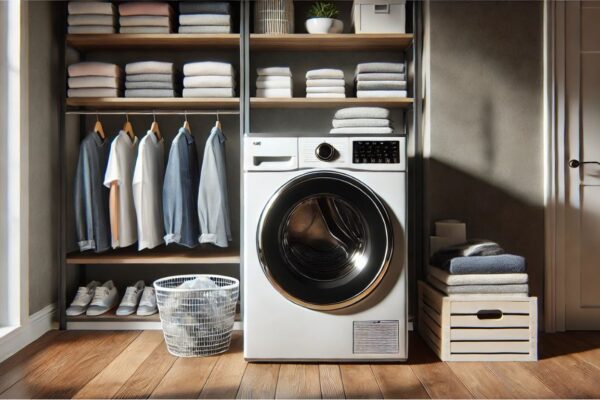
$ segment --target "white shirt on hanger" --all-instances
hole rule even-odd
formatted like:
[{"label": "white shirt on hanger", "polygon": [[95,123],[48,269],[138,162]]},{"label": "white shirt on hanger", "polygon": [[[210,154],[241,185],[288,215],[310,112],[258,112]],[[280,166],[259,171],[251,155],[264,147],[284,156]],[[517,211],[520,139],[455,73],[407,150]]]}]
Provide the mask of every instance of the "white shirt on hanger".
[{"label": "white shirt on hanger", "polygon": [[164,140],[157,138],[154,132],[148,131],[145,137],[140,140],[133,178],[133,197],[137,218],[138,240],[138,249],[153,248],[164,243],[164,230],[162,196],[164,173]]},{"label": "white shirt on hanger", "polygon": [[118,239],[112,238],[112,248],[125,247],[132,245],[137,239],[136,217],[133,200],[132,189],[133,173],[138,141],[137,137],[132,141],[126,132],[121,130],[117,136],[112,142],[109,156],[107,169],[105,174],[104,185],[110,188],[112,182],[116,182],[119,189],[119,194],[117,203],[119,219],[118,222],[118,229],[119,235]]}]

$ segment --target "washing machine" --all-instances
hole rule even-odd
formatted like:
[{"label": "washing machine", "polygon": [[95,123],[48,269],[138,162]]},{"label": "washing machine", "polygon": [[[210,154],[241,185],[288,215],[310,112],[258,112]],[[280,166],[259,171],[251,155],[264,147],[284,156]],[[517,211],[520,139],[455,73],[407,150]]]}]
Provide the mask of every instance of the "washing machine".
[{"label": "washing machine", "polygon": [[244,356],[249,361],[400,361],[407,359],[407,305],[406,202],[406,162],[405,139],[401,137],[248,137],[244,139],[243,250]]}]

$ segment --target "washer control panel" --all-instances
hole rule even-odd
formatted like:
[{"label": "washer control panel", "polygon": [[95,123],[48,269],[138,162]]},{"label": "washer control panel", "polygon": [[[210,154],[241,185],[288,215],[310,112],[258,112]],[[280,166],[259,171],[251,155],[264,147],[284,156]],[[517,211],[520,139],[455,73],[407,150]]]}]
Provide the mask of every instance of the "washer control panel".
[{"label": "washer control panel", "polygon": [[384,141],[376,140],[357,140],[352,142],[352,151],[353,157],[352,162],[355,164],[400,164],[400,140],[388,140]]}]

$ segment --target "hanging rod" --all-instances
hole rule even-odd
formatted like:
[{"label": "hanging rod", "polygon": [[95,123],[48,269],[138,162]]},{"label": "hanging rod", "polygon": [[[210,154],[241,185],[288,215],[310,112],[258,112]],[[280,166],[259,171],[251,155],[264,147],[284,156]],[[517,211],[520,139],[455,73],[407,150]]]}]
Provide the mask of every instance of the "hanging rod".
[{"label": "hanging rod", "polygon": [[173,111],[167,110],[144,110],[120,111],[122,110],[114,111],[91,111],[87,110],[85,111],[73,110],[65,112],[68,115],[141,115],[186,115],[190,116],[197,115],[239,115],[240,111],[228,110],[218,110],[202,111],[194,110],[190,111],[180,110]]}]

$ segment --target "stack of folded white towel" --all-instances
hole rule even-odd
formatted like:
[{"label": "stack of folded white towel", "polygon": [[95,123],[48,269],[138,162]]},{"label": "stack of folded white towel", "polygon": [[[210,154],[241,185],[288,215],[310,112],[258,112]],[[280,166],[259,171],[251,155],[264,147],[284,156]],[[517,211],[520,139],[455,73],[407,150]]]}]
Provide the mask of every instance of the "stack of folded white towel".
[{"label": "stack of folded white towel", "polygon": [[147,34],[163,34],[172,32],[172,18],[173,12],[171,7],[168,3],[150,2],[127,2],[119,4],[119,13],[120,33]]},{"label": "stack of folded white towel", "polygon": [[338,69],[318,69],[316,70],[311,70],[306,73],[306,98],[345,98],[345,83],[343,71]]},{"label": "stack of folded white towel", "polygon": [[268,98],[292,98],[292,75],[289,67],[266,67],[257,69],[256,94],[257,97]]},{"label": "stack of folded white towel", "polygon": [[80,62],[82,63],[71,64],[68,68],[68,97],[120,97],[122,86],[121,84],[122,72],[120,67],[114,64],[98,62]]},{"label": "stack of folded white towel", "polygon": [[183,97],[200,98],[229,98],[235,96],[235,75],[233,66],[230,63],[206,61],[207,62],[195,62],[185,64],[183,70],[184,74],[183,87]]},{"label": "stack of folded white towel", "polygon": [[110,34],[115,33],[115,7],[109,2],[100,2],[95,1],[91,2],[69,2],[68,7],[68,34]]},{"label": "stack of folded white towel", "polygon": [[176,97],[176,90],[174,80],[174,65],[170,62],[148,61],[128,63],[125,68],[126,75],[125,86],[125,97]]},{"label": "stack of folded white towel", "polygon": [[231,33],[231,27],[230,4],[227,2],[179,2],[179,33],[204,33],[208,34]]},{"label": "stack of folded white towel", "polygon": [[374,62],[372,63],[362,63],[357,65],[355,77],[357,97],[407,97],[407,84],[405,72],[405,63]]},{"label": "stack of folded white towel", "polygon": [[389,118],[389,110],[384,108],[376,107],[351,107],[338,110],[335,114],[333,121],[332,120],[333,129],[330,130],[330,134],[391,134],[393,131]]}]

